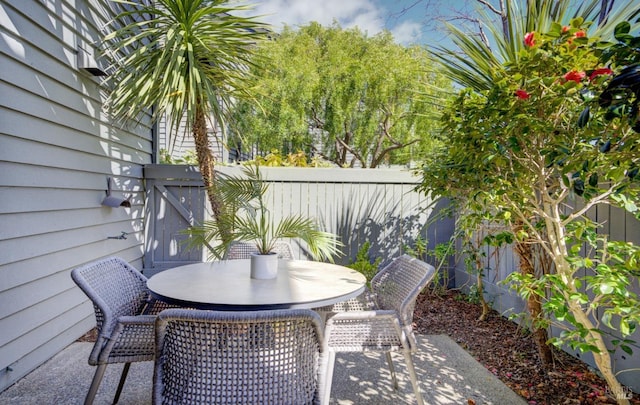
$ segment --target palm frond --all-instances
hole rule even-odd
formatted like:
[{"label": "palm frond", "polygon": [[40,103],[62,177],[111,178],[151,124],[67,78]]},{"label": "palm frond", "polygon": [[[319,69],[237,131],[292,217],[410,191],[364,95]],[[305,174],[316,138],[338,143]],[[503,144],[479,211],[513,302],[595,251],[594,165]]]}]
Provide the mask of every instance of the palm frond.
[{"label": "palm frond", "polygon": [[[516,62],[521,49],[524,47],[523,40],[525,34],[532,31],[547,32],[553,23],[568,25],[571,19],[580,17],[585,21],[594,21],[598,19],[602,5],[601,0],[591,0],[582,2],[576,6],[575,2],[571,0],[546,1],[542,0],[527,1],[522,8],[523,0],[505,0],[505,25],[491,17],[484,9],[478,8],[481,23],[490,35],[489,44],[483,43],[481,39],[450,24],[445,25],[457,50],[435,47],[431,53],[450,78],[460,85],[478,92],[490,89],[503,71],[504,64]],[[622,4],[599,25],[595,24],[591,27],[590,35],[598,36],[602,38],[612,38],[615,26],[622,21],[634,21],[640,13],[633,1]],[[638,26],[638,22],[634,22],[634,28]]]},{"label": "palm frond", "polygon": [[[276,222],[267,208],[264,198],[268,189],[268,184],[263,178],[257,165],[250,165],[242,167],[242,175],[224,175],[219,172],[216,182],[216,190],[223,205],[222,216],[216,221],[207,221],[201,225],[192,227],[184,232],[190,236],[189,247],[198,247],[205,243],[215,257],[221,258],[229,244],[234,241],[246,241],[255,243],[258,251],[264,254],[272,251],[276,242],[284,238],[298,238],[305,242],[309,248],[309,252],[314,259],[333,261],[333,257],[341,255],[341,245],[335,234],[319,230],[317,224],[310,219],[300,216],[286,217]],[[225,241],[217,244],[213,242]]]},{"label": "palm frond", "polygon": [[241,5],[230,7],[223,1],[195,0],[159,0],[146,4],[129,5],[128,11],[123,11],[107,26],[113,31],[104,38],[102,51],[112,64],[107,84],[112,90],[107,103],[110,113],[124,121],[136,120],[150,108],[155,107],[152,118],[156,120],[165,113],[170,118],[172,128],[177,130],[182,122],[193,123],[197,105],[221,123],[226,119],[226,107],[235,100],[250,97],[251,80],[250,69],[257,62],[251,50],[257,42],[267,38],[268,26],[251,17],[238,17],[237,12],[249,8]]}]

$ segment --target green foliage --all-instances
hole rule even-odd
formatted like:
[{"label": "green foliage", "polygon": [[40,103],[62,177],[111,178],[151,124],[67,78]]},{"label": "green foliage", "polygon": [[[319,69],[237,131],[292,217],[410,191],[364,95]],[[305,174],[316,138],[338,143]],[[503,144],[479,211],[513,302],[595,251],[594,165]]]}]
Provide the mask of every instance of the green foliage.
[{"label": "green foliage", "polygon": [[[432,164],[424,167],[424,189],[455,199],[465,213],[503,225],[508,231],[493,236],[489,242],[497,244],[518,240],[537,246],[554,264],[551,272],[538,271],[538,275],[513,273],[507,280],[523,298],[538,297],[547,316],[533,320],[543,329],[553,323],[566,329],[551,342],[595,354],[596,364],[606,374],[611,362],[602,334],[604,326],[618,330],[624,337],[633,332],[640,318],[640,303],[634,293],[639,287],[632,265],[638,256],[637,247],[627,243],[609,242],[605,234],[596,232],[597,227],[586,214],[591,209],[601,204],[617,206],[634,214],[638,213],[640,185],[634,174],[640,162],[640,135],[632,129],[631,109],[614,116],[596,95],[605,93],[614,80],[611,74],[623,73],[628,59],[606,53],[612,44],[587,35],[590,24],[577,17],[568,25],[550,24],[546,32],[534,31],[528,34],[516,57],[492,73],[492,84],[484,91],[463,90],[443,116],[445,131],[449,136],[447,146]],[[614,376],[610,372],[605,376],[611,385],[618,384]],[[603,55],[607,55],[608,68],[603,62]],[[582,250],[585,245],[591,248],[588,252]]]},{"label": "green foliage", "polygon": [[[439,99],[445,98],[448,93],[439,92],[438,88],[449,90],[450,84],[432,69],[426,51],[417,47],[407,48],[394,43],[389,32],[370,37],[357,29],[343,29],[338,26],[323,27],[315,22],[295,30],[287,28],[272,41],[262,43],[258,50],[262,59],[269,62],[256,67],[251,71],[259,80],[255,89],[261,108],[247,103],[239,103],[234,110],[234,129],[238,145],[244,143],[255,144],[260,150],[313,151],[340,166],[351,166],[357,162],[364,167],[374,167],[384,164],[408,163],[417,157],[424,157],[434,146],[433,134],[438,128],[434,112],[438,110]],[[315,145],[322,145],[322,149],[315,151]]]},{"label": "green foliage", "polygon": [[288,153],[285,157],[278,149],[274,149],[264,156],[258,156],[255,160],[245,162],[248,164],[254,164],[258,166],[281,167],[331,167],[330,163],[317,156],[310,159],[309,160],[305,152],[300,150],[295,153]]},{"label": "green foliage", "polygon": [[247,70],[256,63],[252,46],[267,37],[267,26],[253,17],[238,17],[238,11],[249,10],[243,5],[230,6],[227,1],[189,0],[162,0],[133,4],[127,1],[115,0],[114,3],[123,3],[122,12],[104,29],[109,32],[102,42],[102,53],[110,63],[107,84],[111,90],[106,104],[113,115],[117,118],[136,121],[151,110],[154,120],[166,114],[176,132],[184,118],[190,126],[194,123],[197,109],[203,109],[205,113],[213,115],[218,123],[226,122],[227,113],[224,108],[239,99],[251,99],[251,77]]},{"label": "green foliage", "polygon": [[[567,260],[571,263],[574,273],[568,276],[561,274],[547,274],[538,279],[513,273],[507,280],[524,297],[534,294],[542,299],[545,312],[553,314],[554,326],[564,329],[560,336],[553,339],[552,343],[558,346],[569,344],[572,348],[587,351],[600,352],[600,348],[594,346],[585,325],[577,319],[567,306],[567,299],[580,306],[587,315],[597,317],[594,327],[599,334],[604,326],[619,331],[623,337],[633,334],[640,323],[640,299],[634,291],[638,291],[640,247],[627,242],[609,241],[607,236],[598,234],[596,226],[591,221],[585,220],[571,224],[567,243],[571,246]],[[623,339],[614,344],[627,353],[631,352],[628,339]],[[539,320],[540,326],[549,327],[549,320]],[[586,242],[589,251],[583,251],[583,246]],[[585,274],[580,277],[577,272]]]},{"label": "green foliage", "polygon": [[[617,78],[629,62],[629,44],[636,44],[628,33],[637,28],[638,21],[627,26],[618,23],[637,15],[637,5],[626,1],[598,25],[585,22],[596,18],[606,2],[591,0],[574,4],[569,0],[554,2],[527,1],[525,7],[518,1],[505,1],[501,24],[492,24],[486,15],[482,18],[491,37],[487,43],[452,27],[453,39],[461,52],[439,49],[436,55],[451,78],[464,87],[443,115],[445,142],[432,161],[424,165],[422,190],[450,198],[465,219],[470,233],[483,221],[504,226],[512,239],[540,253],[536,264],[544,263],[546,267],[534,269],[536,274],[512,274],[511,279],[523,299],[536,297],[543,303],[547,318],[535,317],[539,327],[547,327],[551,316],[572,327],[558,338],[580,350],[591,350],[598,367],[614,392],[621,392],[621,387],[611,369],[611,361],[600,330],[592,323],[591,298],[585,291],[594,280],[580,279],[581,260],[569,258],[579,252],[578,245],[568,246],[567,239],[581,240],[588,235],[570,224],[584,221],[588,211],[599,204],[615,205],[636,213],[638,190],[636,177],[638,137],[632,132],[633,119],[627,119],[629,102],[612,97],[616,106],[606,114],[599,104],[599,96],[613,81],[607,73],[609,67]],[[600,40],[611,39],[615,36],[622,46]],[[627,329],[623,321],[619,330]],[[597,282],[592,287],[599,291]]]},{"label": "green foliage", "polygon": [[366,278],[368,284],[372,279],[377,273],[382,259],[381,257],[377,257],[372,261],[369,256],[369,251],[371,244],[370,242],[366,241],[360,248],[358,251],[354,262],[347,264],[347,267],[351,268],[363,274]]},{"label": "green foliage", "polygon": [[159,153],[161,158],[159,159],[161,164],[184,165],[197,165],[197,158],[195,150],[189,150],[184,153],[181,157],[174,158],[169,151],[165,149],[161,149]]},{"label": "green foliage", "polygon": [[465,294],[460,294],[456,295],[456,299],[459,300],[463,300],[470,303],[475,304],[479,304],[481,300],[480,299],[480,294],[477,284],[472,284],[474,285],[469,286],[469,291]]},{"label": "green foliage", "polygon": [[425,261],[427,260],[428,246],[428,240],[422,237],[422,235],[418,235],[415,240],[413,246],[409,245],[405,246],[405,252],[410,255],[419,259]]},{"label": "green foliage", "polygon": [[454,254],[455,246],[455,242],[453,238],[449,241],[445,243],[440,243],[435,246],[433,250],[428,250],[428,240],[422,237],[422,235],[418,235],[415,240],[413,246],[408,245],[404,247],[405,253],[429,263],[434,263],[436,273],[435,278],[435,282],[431,284],[433,293],[442,294],[446,291],[449,278],[448,272],[449,258]]},{"label": "green foliage", "polygon": [[[468,88],[478,92],[493,88],[495,75],[503,74],[506,65],[519,60],[521,52],[525,47],[523,40],[525,34],[534,31],[551,33],[558,36],[558,27],[570,25],[570,19],[580,18],[584,21],[594,21],[598,19],[606,2],[599,0],[586,0],[577,2],[573,0],[537,1],[525,1],[512,0],[500,2],[502,19],[498,21],[492,13],[488,13],[481,5],[477,12],[485,29],[484,35],[470,34],[452,24],[445,24],[451,34],[450,38],[456,47],[452,49],[435,46],[432,52],[434,59],[441,64],[447,75],[464,88]],[[637,16],[637,4],[631,1],[616,4],[616,10],[608,14],[604,24],[589,26],[592,35],[611,39],[618,23]]]},{"label": "green foliage", "polygon": [[215,182],[216,191],[222,204],[220,216],[216,221],[207,221],[184,231],[190,236],[189,246],[206,246],[215,258],[221,259],[233,241],[247,241],[255,243],[259,253],[266,254],[273,250],[274,243],[283,238],[298,238],[306,243],[313,258],[319,260],[325,259],[333,261],[333,257],[340,253],[339,247],[342,245],[334,234],[319,230],[315,222],[301,216],[291,216],[275,221],[267,207],[265,201],[268,185],[263,179],[257,165],[242,166],[242,176],[229,176],[218,173]]}]

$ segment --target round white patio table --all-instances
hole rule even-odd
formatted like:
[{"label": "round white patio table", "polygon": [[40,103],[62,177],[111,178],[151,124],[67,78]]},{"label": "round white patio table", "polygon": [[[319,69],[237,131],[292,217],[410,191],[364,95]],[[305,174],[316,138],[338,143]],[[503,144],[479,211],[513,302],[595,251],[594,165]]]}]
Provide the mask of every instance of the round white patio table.
[{"label": "round white patio table", "polygon": [[147,282],[147,286],[155,298],[176,305],[200,309],[229,310],[257,310],[299,308],[315,308],[340,302],[357,296],[364,291],[366,280],[362,274],[352,269],[338,265],[313,261],[279,259],[277,278],[264,280],[250,278],[250,259],[208,262],[192,264],[165,270],[152,276]]}]

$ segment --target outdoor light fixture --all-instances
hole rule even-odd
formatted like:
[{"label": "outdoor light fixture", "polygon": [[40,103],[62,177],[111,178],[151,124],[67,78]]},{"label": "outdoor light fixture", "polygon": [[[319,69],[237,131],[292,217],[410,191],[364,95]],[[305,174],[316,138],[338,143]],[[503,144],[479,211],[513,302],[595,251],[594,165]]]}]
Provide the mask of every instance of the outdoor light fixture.
[{"label": "outdoor light fixture", "polygon": [[106,76],[107,74],[99,65],[97,61],[94,56],[93,52],[86,49],[81,46],[78,46],[77,55],[77,62],[79,70],[83,70],[87,72],[93,76]]},{"label": "outdoor light fixture", "polygon": [[131,206],[130,200],[131,196],[126,199],[119,197],[111,196],[111,178],[108,176],[107,181],[108,187],[106,192],[106,196],[102,201],[101,205],[111,207],[125,207],[130,208]]}]

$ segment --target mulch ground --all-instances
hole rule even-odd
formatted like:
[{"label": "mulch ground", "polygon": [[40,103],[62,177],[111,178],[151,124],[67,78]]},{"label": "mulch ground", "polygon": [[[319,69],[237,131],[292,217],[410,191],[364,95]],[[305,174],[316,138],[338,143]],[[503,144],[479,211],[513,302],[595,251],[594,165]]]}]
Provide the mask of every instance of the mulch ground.
[{"label": "mulch ground", "polygon": [[[419,296],[414,319],[417,331],[426,334],[445,334],[449,336],[515,392],[524,398],[531,404],[559,405],[568,404],[616,404],[615,400],[607,394],[606,383],[593,370],[580,360],[554,349],[555,365],[553,369],[545,373],[539,361],[535,344],[526,330],[494,311],[483,321],[478,321],[481,311],[480,306],[467,301],[464,295],[454,291],[449,291],[443,295],[436,295],[428,291]],[[631,400],[631,404],[640,404],[640,396],[636,394]]]}]

